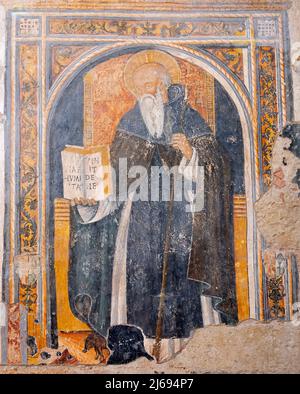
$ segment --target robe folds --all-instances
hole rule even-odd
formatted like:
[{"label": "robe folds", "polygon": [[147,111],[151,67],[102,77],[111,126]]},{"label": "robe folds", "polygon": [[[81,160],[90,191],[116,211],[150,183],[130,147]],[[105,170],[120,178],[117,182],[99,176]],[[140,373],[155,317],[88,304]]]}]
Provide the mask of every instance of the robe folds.
[{"label": "robe folds", "polygon": [[[197,153],[199,166],[204,166],[204,210],[192,213],[187,211],[187,201],[174,201],[170,232],[169,264],[163,322],[163,338],[188,338],[193,329],[203,326],[200,296],[205,295],[212,297],[212,305],[220,314],[223,322],[231,324],[236,322],[237,314],[232,239],[232,201],[230,189],[230,169],[224,152],[206,123],[198,113],[186,105],[180,124],[170,105],[165,106],[164,132],[161,138],[156,139],[150,135],[144,122],[138,104],[121,119],[110,153],[112,165],[117,173],[116,186],[122,174],[118,171],[119,159],[126,158],[128,169],[134,166],[142,166],[148,170],[149,186],[151,179],[151,167],[166,165],[170,167],[179,166],[183,155],[171,147],[170,140],[172,134],[179,131],[184,133]],[[125,202],[119,201],[110,213],[98,221],[87,224],[83,223],[76,207],[72,207],[71,224],[71,257],[69,273],[69,297],[71,309],[76,316],[102,335],[106,335],[111,323],[112,293],[112,281],[117,237]],[[146,337],[154,338],[155,334],[162,279],[163,259],[168,207],[168,201],[132,201],[128,231],[126,254],[126,311],[127,323],[141,328]],[[128,178],[128,188],[135,179]]]}]

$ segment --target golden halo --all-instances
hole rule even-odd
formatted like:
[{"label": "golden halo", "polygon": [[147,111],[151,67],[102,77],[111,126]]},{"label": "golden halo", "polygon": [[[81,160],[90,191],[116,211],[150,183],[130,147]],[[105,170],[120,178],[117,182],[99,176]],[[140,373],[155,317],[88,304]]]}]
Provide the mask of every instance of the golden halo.
[{"label": "golden halo", "polygon": [[176,60],[170,55],[164,52],[157,50],[144,50],[131,56],[128,61],[125,67],[124,74],[124,79],[125,85],[129,91],[136,95],[135,87],[133,81],[133,77],[136,70],[143,65],[146,64],[154,63],[162,65],[166,69],[170,76],[172,83],[180,83],[180,68]]}]

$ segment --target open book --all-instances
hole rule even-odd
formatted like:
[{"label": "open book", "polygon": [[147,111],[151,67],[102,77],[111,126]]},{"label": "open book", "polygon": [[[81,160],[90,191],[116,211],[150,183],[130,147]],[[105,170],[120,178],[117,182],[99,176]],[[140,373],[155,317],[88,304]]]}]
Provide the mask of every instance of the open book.
[{"label": "open book", "polygon": [[86,148],[78,146],[68,146],[61,152],[63,172],[63,176],[64,198],[69,199],[81,198],[90,199],[97,201],[105,200],[111,193],[111,179],[109,146],[106,145]]}]

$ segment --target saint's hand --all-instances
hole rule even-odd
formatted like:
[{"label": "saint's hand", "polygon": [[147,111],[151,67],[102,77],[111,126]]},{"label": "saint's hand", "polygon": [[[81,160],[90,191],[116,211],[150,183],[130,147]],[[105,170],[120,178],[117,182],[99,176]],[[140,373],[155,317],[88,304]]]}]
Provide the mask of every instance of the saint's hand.
[{"label": "saint's hand", "polygon": [[192,147],[186,136],[183,134],[179,133],[173,135],[171,144],[175,149],[179,149],[187,160],[191,160],[193,152]]},{"label": "saint's hand", "polygon": [[76,199],[71,200],[71,205],[73,206],[77,205],[88,206],[92,206],[97,205],[97,201],[96,201],[93,199],[78,198],[74,198]]}]

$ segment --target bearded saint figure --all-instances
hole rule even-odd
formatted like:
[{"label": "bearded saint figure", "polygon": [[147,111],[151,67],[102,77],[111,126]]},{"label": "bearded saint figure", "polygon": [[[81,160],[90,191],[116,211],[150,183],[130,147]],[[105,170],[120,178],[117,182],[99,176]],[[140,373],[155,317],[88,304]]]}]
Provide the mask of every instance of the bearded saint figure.
[{"label": "bearded saint figure", "polygon": [[188,105],[186,88],[180,84],[180,69],[175,59],[165,52],[154,50],[137,52],[129,59],[124,72],[125,85],[137,98],[135,107],[125,114],[118,125],[115,138],[110,148],[111,164],[118,180],[124,176],[119,167],[120,160],[126,159],[127,167],[140,166],[146,169],[146,178],[151,189],[152,167],[177,168],[177,173],[190,182],[192,195],[199,168],[204,168],[204,207],[198,211],[192,209],[194,199],[188,198],[177,201],[174,197],[171,212],[169,202],[162,198],[162,185],[158,198],[145,200],[137,198],[139,190],[133,187],[135,181],[128,176],[129,199],[109,199],[97,203],[83,200],[73,202],[71,260],[69,275],[69,298],[73,313],[97,332],[105,336],[110,326],[121,324],[137,326],[143,331],[147,350],[151,353],[157,333],[158,315],[162,299],[162,286],[164,271],[164,257],[167,253],[168,268],[166,273],[161,323],[161,336],[160,361],[167,360],[173,353],[178,351],[195,330],[208,324],[235,323],[237,318],[234,271],[231,240],[232,225],[230,214],[230,174],[225,155],[209,127],[200,114]]}]

